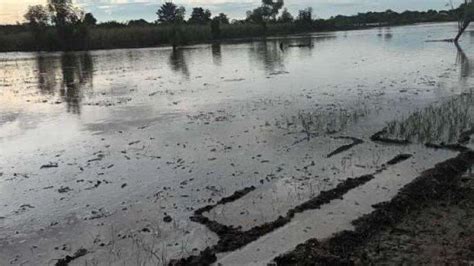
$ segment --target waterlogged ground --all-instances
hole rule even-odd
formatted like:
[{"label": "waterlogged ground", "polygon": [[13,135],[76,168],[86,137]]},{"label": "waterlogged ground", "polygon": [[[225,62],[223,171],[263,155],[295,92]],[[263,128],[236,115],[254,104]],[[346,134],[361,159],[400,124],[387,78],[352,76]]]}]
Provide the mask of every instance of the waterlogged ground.
[{"label": "waterlogged ground", "polygon": [[[451,43],[424,41],[451,38],[456,30],[456,24],[430,24],[424,25],[277,38],[252,42],[184,47],[174,51],[168,48],[98,51],[74,53],[0,53],[0,265],[48,265],[68,256],[78,255],[73,264],[165,264],[171,259],[189,256],[217,243],[220,238],[205,226],[190,220],[196,209],[212,204],[246,187],[255,186],[254,190],[236,200],[218,205],[202,215],[220,224],[238,227],[243,231],[274,221],[296,207],[351,178],[372,174],[374,178],[319,208],[298,213],[287,224],[268,233],[238,250],[217,254],[220,263],[226,265],[263,264],[310,238],[325,238],[340,230],[352,228],[349,222],[372,211],[371,205],[391,199],[399,189],[425,170],[457,154],[454,150],[428,148],[423,144],[454,144],[474,126],[471,67],[474,32],[467,32],[459,50]],[[407,141],[405,145],[371,141],[371,136],[384,129],[384,138]],[[409,155],[402,160],[386,164],[400,154]]]}]

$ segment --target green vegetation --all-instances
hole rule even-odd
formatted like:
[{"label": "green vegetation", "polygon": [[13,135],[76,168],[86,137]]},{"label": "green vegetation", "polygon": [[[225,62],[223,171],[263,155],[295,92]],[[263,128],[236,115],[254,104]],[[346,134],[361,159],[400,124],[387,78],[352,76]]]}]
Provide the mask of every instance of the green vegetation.
[{"label": "green vegetation", "polygon": [[263,37],[273,35],[282,35],[306,32],[319,31],[349,30],[380,26],[400,25],[427,22],[459,21],[460,29],[458,39],[469,24],[474,13],[472,0],[467,0],[460,7],[445,11],[430,10],[425,12],[413,11],[407,11],[399,13],[393,11],[360,13],[353,16],[337,16],[326,19],[314,19],[314,14],[312,8],[307,8],[299,11],[295,17],[284,7],[283,0],[262,0],[262,6],[248,12],[245,20],[231,20],[223,13],[213,17],[210,11],[199,7],[193,8],[189,20],[185,19],[186,11],[184,7],[180,7],[170,2],[163,4],[160,9],[156,11],[157,20],[151,23],[143,19],[133,20],[123,23],[111,21],[98,24],[93,15],[74,7],[72,0],[48,0],[47,6],[30,6],[25,16],[26,24],[0,26],[0,51],[36,51],[127,48],[148,47],[162,45],[181,45],[227,39]]}]

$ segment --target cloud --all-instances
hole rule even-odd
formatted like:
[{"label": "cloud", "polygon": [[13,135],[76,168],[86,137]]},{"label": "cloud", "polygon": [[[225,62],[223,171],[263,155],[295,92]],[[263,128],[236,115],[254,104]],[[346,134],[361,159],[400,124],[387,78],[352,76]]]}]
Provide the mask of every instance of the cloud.
[{"label": "cloud", "polygon": [[[312,7],[316,16],[325,18],[339,14],[349,15],[369,11],[382,11],[388,9],[392,9],[397,11],[412,10],[445,9],[447,0],[285,0],[285,4],[291,12],[295,14],[298,10],[308,7]],[[101,21],[113,20],[124,21],[132,19],[144,18],[150,21],[156,20],[156,11],[165,0],[72,0],[78,5],[87,11],[93,13]],[[245,17],[245,12],[254,8],[260,5],[261,0],[173,0],[174,3],[185,6],[189,14],[192,7],[199,6],[210,9],[214,15],[221,12],[228,14],[232,18],[241,18]],[[28,5],[35,4],[44,4],[47,0],[0,0],[0,23],[13,23],[18,20],[21,21],[24,13]],[[464,0],[455,0],[454,3],[459,3]]]}]

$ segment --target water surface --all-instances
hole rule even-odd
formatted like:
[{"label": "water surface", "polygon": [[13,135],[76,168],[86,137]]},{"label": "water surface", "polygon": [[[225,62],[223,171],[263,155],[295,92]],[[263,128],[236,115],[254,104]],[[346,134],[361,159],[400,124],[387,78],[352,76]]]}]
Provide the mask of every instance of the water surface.
[{"label": "water surface", "polygon": [[[250,185],[257,185],[257,190],[238,201],[217,208],[208,215],[219,222],[248,228],[271,221],[291,208],[348,178],[370,173],[399,153],[415,154],[412,160],[390,170],[371,184],[349,194],[350,204],[334,203],[322,211],[326,214],[351,209],[350,215],[327,215],[335,227],[310,231],[316,236],[326,237],[333,232],[347,227],[350,221],[369,211],[373,201],[387,200],[402,186],[422,171],[451,156],[453,152],[425,149],[422,144],[427,141],[438,143],[455,141],[461,132],[472,127],[472,53],[474,42],[473,30],[467,32],[459,50],[451,43],[425,41],[432,39],[445,39],[455,34],[457,25],[446,23],[272,38],[252,42],[189,46],[178,49],[157,48],[61,53],[0,53],[0,230],[0,263],[46,264],[83,246],[95,252],[80,259],[86,261],[133,262],[126,252],[131,252],[145,263],[156,263],[158,258],[147,256],[145,244],[159,250],[161,259],[188,255],[216,242],[218,238],[204,227],[188,220],[193,210]],[[264,263],[275,253],[285,252],[306,239],[299,237],[284,241],[276,247],[267,244],[282,235],[292,235],[299,225],[291,224],[280,232],[255,243],[242,253],[226,257],[228,263]],[[389,126],[391,136],[409,138],[414,144],[402,147],[386,146],[371,142],[369,136]],[[364,139],[364,144],[329,159],[326,155],[348,142],[337,136],[349,136]],[[324,223],[324,215],[305,213],[300,221],[311,221],[314,214]],[[163,223],[163,216],[173,216],[173,223]],[[265,246],[263,254],[256,254],[258,244]],[[379,196],[364,200],[362,195],[372,194]],[[354,209],[353,198],[362,202]]]}]

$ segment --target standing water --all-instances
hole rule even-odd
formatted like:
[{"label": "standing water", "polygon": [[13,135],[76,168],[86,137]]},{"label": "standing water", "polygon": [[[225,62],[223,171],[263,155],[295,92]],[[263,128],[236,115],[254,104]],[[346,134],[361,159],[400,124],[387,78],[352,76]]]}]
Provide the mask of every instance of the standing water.
[{"label": "standing water", "polygon": [[[311,199],[351,178],[373,174],[373,179],[347,191],[342,199],[333,200],[317,209],[302,210],[283,226],[266,233],[237,249],[217,254],[223,265],[264,264],[310,238],[323,239],[338,231],[351,228],[350,221],[371,212],[373,204],[391,199],[402,186],[410,182],[424,170],[456,155],[455,151],[428,149],[423,143],[453,143],[466,130],[474,127],[471,60],[474,43],[474,31],[468,31],[459,49],[450,43],[425,41],[453,37],[457,29],[456,24],[446,23],[270,38],[260,41],[191,46],[178,49],[160,48],[62,53],[0,53],[0,252],[0,264],[47,265],[80,251],[76,263],[165,264],[171,259],[189,256],[216,244],[220,238],[204,225],[190,220],[196,210],[251,186],[255,189],[234,200],[219,204],[202,214],[209,220],[244,231],[272,222]],[[370,137],[383,129],[386,138],[408,141],[403,145],[391,145],[372,141]],[[386,164],[399,154],[407,155],[399,162]]]}]

